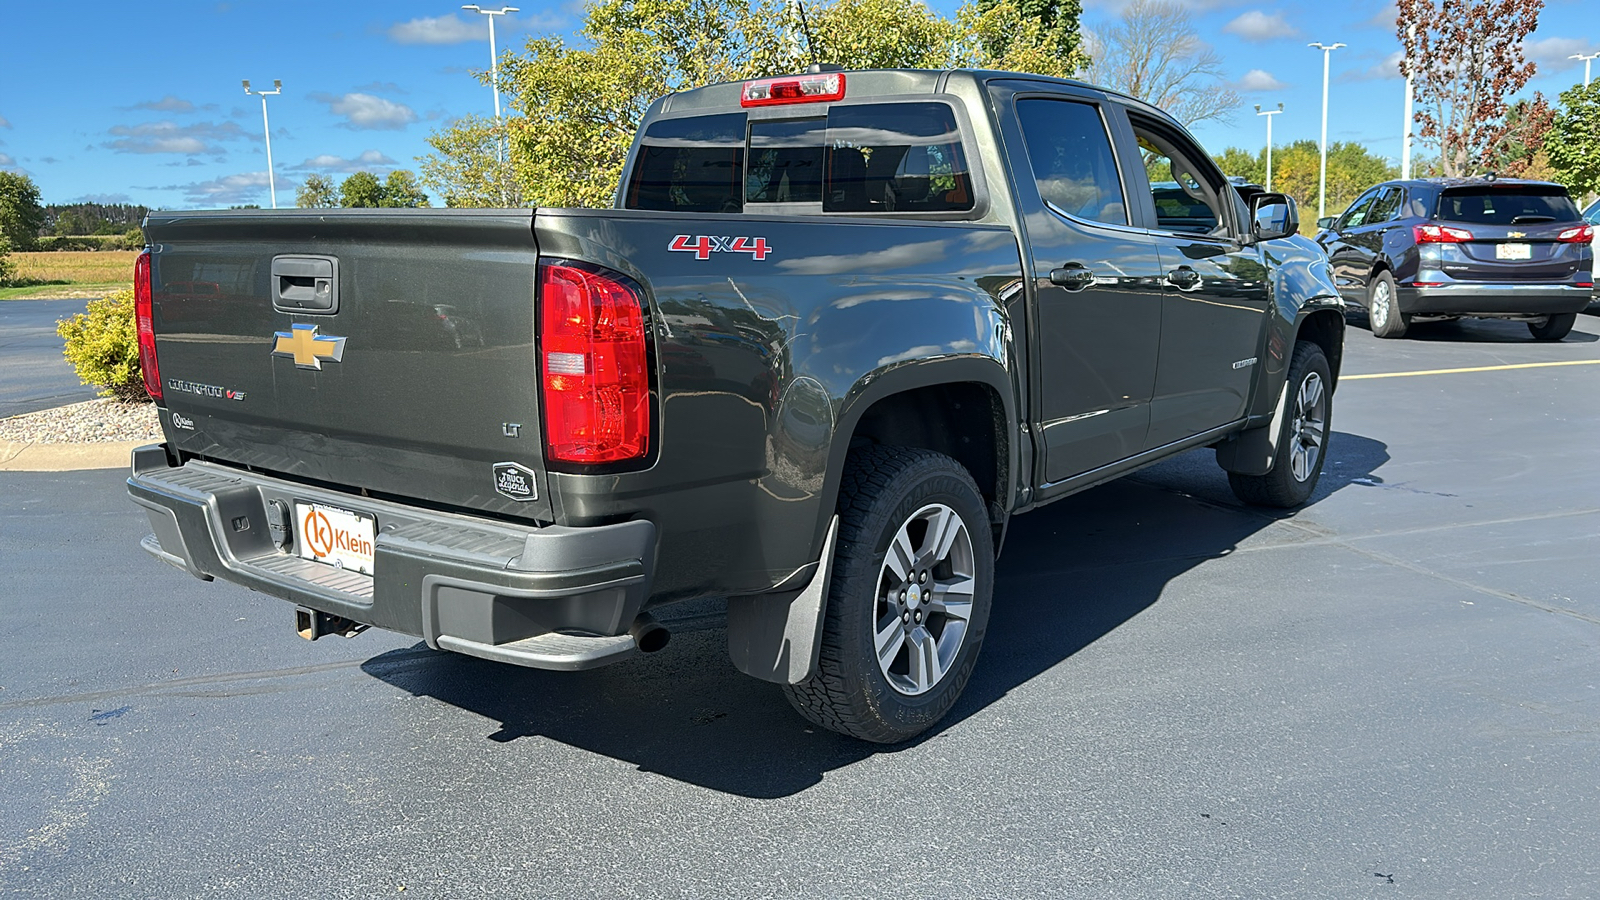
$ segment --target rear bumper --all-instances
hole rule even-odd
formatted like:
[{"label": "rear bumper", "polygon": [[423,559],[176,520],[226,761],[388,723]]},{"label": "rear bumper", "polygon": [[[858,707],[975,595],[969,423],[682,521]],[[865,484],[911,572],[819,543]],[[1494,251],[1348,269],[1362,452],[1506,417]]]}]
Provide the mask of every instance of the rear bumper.
[{"label": "rear bumper", "polygon": [[[151,554],[204,580],[218,578],[356,622],[424,638],[430,647],[539,668],[580,669],[602,665],[637,652],[629,631],[647,599],[657,534],[652,522],[637,521],[587,528],[522,526],[361,497],[197,461],[173,468],[160,444],[135,449],[128,487],[133,501],[147,511],[153,533],[142,544]],[[283,528],[275,531],[269,504],[299,500],[351,509],[376,518],[373,576],[303,560],[281,543]]]},{"label": "rear bumper", "polygon": [[1396,296],[1402,313],[1410,315],[1493,315],[1530,316],[1580,312],[1588,305],[1592,292],[1590,288],[1570,285],[1466,284],[1458,283],[1431,287],[1420,287],[1405,284],[1397,285]]}]

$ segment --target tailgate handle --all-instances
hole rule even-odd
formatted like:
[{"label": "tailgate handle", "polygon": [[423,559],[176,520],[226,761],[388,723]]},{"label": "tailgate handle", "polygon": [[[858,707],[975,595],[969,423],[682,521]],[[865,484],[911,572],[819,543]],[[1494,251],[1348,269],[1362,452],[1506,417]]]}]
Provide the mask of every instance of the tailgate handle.
[{"label": "tailgate handle", "polygon": [[338,309],[338,272],[337,259],[329,256],[292,255],[274,257],[271,264],[272,294],[275,309],[288,312],[306,312],[335,313]]}]

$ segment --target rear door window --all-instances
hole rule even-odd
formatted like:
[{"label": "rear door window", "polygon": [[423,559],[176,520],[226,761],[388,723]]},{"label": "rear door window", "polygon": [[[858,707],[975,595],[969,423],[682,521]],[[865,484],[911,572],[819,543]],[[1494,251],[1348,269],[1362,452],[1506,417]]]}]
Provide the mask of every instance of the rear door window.
[{"label": "rear door window", "polygon": [[1058,212],[1078,219],[1125,226],[1128,221],[1123,189],[1105,124],[1097,108],[1089,104],[1057,99],[1022,99],[1015,105],[1030,163],[1042,200]]},{"label": "rear door window", "polygon": [[1580,218],[1577,208],[1564,189],[1557,186],[1545,187],[1521,185],[1501,188],[1489,187],[1449,188],[1441,192],[1435,218],[1456,222],[1492,225],[1510,225],[1576,221]]}]

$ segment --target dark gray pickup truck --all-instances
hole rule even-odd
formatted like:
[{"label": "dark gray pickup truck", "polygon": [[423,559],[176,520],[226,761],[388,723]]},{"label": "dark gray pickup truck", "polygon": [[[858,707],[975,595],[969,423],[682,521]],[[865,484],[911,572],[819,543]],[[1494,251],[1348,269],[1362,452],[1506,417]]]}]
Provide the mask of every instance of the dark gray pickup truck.
[{"label": "dark gray pickup truck", "polygon": [[692,597],[728,597],[728,651],[739,670],[782,685],[793,706],[814,723],[871,741],[903,741],[940,720],[970,678],[986,631],[996,559],[1009,517],[1191,448],[1211,446],[1244,501],[1290,507],[1308,499],[1322,467],[1343,340],[1343,308],[1322,251],[1302,237],[1288,197],[1233,188],[1179,124],[1151,106],[1081,84],[995,71],[814,71],[805,75],[708,87],[659,99],[643,123],[612,210],[291,210],[151,214],[137,274],[138,322],[145,382],[161,408],[165,442],[135,450],[128,489],[150,516],[149,553],[202,579],[222,578],[292,602],[303,637],[379,628],[420,636],[430,647],[542,669],[585,669],[661,648],[668,636],[648,610]]}]

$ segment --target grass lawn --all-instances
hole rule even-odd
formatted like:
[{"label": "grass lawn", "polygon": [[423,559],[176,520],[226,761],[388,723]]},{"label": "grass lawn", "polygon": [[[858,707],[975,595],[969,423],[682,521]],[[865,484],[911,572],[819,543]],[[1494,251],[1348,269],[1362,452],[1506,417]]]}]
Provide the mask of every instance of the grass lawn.
[{"label": "grass lawn", "polygon": [[32,298],[94,297],[131,287],[133,270],[138,251],[66,251],[62,252],[13,252],[10,257],[17,267],[17,277],[23,286],[0,288],[0,300]]}]

